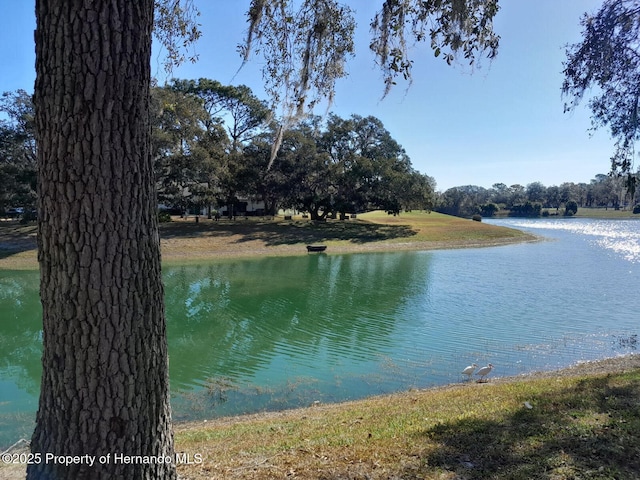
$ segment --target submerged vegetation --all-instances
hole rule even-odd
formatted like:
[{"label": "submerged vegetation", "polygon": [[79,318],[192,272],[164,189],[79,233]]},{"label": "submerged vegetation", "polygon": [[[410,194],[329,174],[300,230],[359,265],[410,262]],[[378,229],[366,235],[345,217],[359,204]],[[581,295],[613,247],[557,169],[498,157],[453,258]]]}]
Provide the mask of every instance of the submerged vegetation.
[{"label": "submerged vegetation", "polygon": [[633,367],[614,374],[549,374],[536,378],[497,380],[482,384],[473,383],[422,391],[414,391],[337,405],[316,405],[302,410],[225,419],[179,427],[176,436],[177,450],[204,456],[201,464],[180,466],[180,474],[185,478],[240,478],[263,479],[286,477],[308,479],[330,478],[371,479],[444,479],[619,478],[635,478],[640,468],[640,373],[636,355]]}]

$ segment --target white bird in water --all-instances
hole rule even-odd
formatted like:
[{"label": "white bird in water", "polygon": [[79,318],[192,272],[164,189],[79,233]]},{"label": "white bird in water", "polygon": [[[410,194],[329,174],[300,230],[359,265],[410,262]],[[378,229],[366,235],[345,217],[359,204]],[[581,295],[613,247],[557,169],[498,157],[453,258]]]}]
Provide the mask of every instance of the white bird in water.
[{"label": "white bird in water", "polygon": [[473,363],[473,364],[468,366],[461,372],[463,375],[467,375],[469,380],[470,380],[475,370],[478,366],[477,364]]},{"label": "white bird in water", "polygon": [[490,362],[488,365],[479,369],[475,374],[480,376],[479,382],[482,382],[485,377],[492,371],[493,367],[493,366]]}]

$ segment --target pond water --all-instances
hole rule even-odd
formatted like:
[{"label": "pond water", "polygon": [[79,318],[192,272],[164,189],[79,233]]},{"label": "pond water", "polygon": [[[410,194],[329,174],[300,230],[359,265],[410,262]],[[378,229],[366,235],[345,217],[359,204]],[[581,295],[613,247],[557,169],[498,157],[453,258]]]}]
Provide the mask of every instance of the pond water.
[{"label": "pond water", "polygon": [[[179,421],[353,399],[369,395],[464,381],[459,372],[469,363],[494,364],[493,377],[561,367],[572,363],[634,352],[639,345],[640,221],[573,219],[528,220],[512,219],[491,222],[522,229],[546,238],[542,242],[478,249],[338,255],[313,254],[296,257],[212,262],[195,266],[165,267],[164,272],[166,294],[173,418]],[[37,272],[0,272],[0,447],[31,436],[40,381],[41,330]]]}]

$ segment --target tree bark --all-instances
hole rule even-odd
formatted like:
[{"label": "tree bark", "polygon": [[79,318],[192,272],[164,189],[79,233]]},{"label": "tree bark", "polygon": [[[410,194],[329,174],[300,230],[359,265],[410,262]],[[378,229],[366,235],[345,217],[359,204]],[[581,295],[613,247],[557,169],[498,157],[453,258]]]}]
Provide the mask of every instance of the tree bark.
[{"label": "tree bark", "polygon": [[[32,453],[41,454],[40,461],[28,466],[28,479],[144,479],[176,478],[169,398],[167,349],[159,241],[150,145],[149,102],[151,40],[154,0],[37,0],[35,109],[38,147],[38,178],[40,293],[43,312],[43,370],[39,408],[31,444]],[[49,455],[83,457],[80,464],[64,465]]]}]

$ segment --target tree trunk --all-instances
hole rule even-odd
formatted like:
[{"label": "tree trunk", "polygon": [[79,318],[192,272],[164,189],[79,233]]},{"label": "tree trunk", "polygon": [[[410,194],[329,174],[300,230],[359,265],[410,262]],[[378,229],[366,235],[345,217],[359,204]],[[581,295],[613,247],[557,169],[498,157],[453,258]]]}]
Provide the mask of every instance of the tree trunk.
[{"label": "tree trunk", "polygon": [[[39,170],[39,233],[40,293],[43,311],[43,369],[39,408],[30,449],[41,455],[39,463],[28,466],[29,479],[147,479],[176,478],[169,401],[167,350],[158,230],[150,148],[149,102],[151,39],[154,0],[37,0],[35,103]],[[52,456],[78,456],[82,463],[65,465]]]}]

